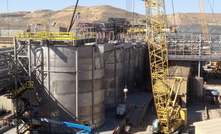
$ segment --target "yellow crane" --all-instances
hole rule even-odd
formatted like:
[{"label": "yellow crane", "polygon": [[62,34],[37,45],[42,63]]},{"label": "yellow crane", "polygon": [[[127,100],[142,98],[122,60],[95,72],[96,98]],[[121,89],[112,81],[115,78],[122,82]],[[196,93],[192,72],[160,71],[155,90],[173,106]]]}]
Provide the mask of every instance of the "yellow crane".
[{"label": "yellow crane", "polygon": [[[151,75],[152,89],[156,110],[158,118],[155,124],[153,122],[153,131],[158,131],[162,133],[168,133],[174,131],[182,125],[186,125],[187,121],[187,113],[186,109],[181,111],[181,107],[176,102],[177,94],[179,87],[175,91],[175,95],[174,100],[171,99],[173,88],[170,88],[169,83],[168,55],[166,37],[166,33],[161,30],[166,28],[165,17],[165,5],[164,0],[144,0],[145,4],[145,10],[147,30],[148,50],[149,50],[150,66]],[[182,78],[175,78],[174,82],[178,80],[179,84],[182,82]],[[155,128],[154,124],[157,126]]]},{"label": "yellow crane", "polygon": [[202,30],[204,41],[209,41],[209,37],[208,33],[207,22],[205,11],[204,0],[198,0],[200,13],[201,24],[202,26]]}]

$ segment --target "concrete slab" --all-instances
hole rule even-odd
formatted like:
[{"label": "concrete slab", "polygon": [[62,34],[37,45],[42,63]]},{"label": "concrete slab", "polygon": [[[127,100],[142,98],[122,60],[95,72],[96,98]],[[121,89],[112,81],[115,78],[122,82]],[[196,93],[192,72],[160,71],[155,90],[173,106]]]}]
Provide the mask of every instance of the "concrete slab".
[{"label": "concrete slab", "polygon": [[[152,93],[140,92],[138,92],[132,95],[129,95],[127,98],[127,108],[129,109],[133,104],[137,104],[137,109],[134,109],[134,110],[131,114],[130,118],[132,125],[137,124],[138,124],[139,120],[141,116],[140,115],[142,114],[141,109],[143,103],[145,103],[145,108],[147,108],[153,96],[152,97]],[[95,131],[94,130],[94,134],[108,134],[112,133],[116,126],[124,120],[122,119],[116,119],[116,109],[112,109],[114,110],[108,110],[105,114],[105,123],[103,127]]]},{"label": "concrete slab", "polygon": [[116,119],[116,109],[111,109],[113,110],[108,110],[105,114],[105,122],[104,126],[99,129],[94,131],[94,134],[111,134],[115,128],[123,119]]},{"label": "concrete slab", "polygon": [[[153,97],[152,93],[138,92],[132,95],[127,98],[127,104],[130,104],[126,106],[128,107],[128,108],[132,106],[130,105],[136,104],[137,108],[134,109],[134,112],[133,110],[129,119],[132,124],[133,127],[139,125],[139,123],[142,118],[142,117],[146,114],[142,112],[146,112],[146,110],[150,102]],[[145,103],[145,106],[143,110],[141,112],[142,104]]]}]

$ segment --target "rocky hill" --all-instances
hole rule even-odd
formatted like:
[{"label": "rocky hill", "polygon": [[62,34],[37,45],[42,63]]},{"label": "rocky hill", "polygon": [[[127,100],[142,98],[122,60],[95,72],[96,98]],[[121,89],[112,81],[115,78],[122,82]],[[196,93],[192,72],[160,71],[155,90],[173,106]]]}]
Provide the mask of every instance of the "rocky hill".
[{"label": "rocky hill", "polygon": [[[29,24],[33,24],[40,23],[46,26],[48,25],[49,15],[50,17],[50,22],[56,22],[56,26],[67,27],[69,26],[72,15],[73,14],[74,6],[71,6],[64,9],[58,11],[46,10],[39,10],[27,12],[22,12],[4,13],[0,14],[0,28],[3,27],[8,27],[12,29],[26,29],[28,23]],[[100,6],[94,6],[90,7],[80,6],[77,7],[77,11],[76,13],[80,12],[80,19],[87,20],[91,20],[96,18],[97,17],[99,21],[107,21],[109,16],[118,17],[128,18],[128,20],[132,20],[134,18],[135,20],[140,19],[144,19],[145,17],[146,16],[140,14],[128,12],[125,10],[113,7],[106,5],[102,5]],[[175,15],[171,14],[167,15],[167,23],[169,26],[176,25],[184,26],[185,25],[200,24],[200,17],[199,13],[176,13]],[[215,14],[216,22],[215,19],[211,16],[214,16],[211,14],[207,14],[207,20],[209,24],[217,24],[213,22],[221,23],[221,14]],[[174,15],[175,17],[175,24],[174,21]]]},{"label": "rocky hill", "polygon": [[[46,10],[39,10],[27,12],[15,12],[7,14],[6,13],[0,14],[0,27],[8,27],[8,22],[10,28],[22,29],[26,29],[27,24],[33,24],[40,23],[47,27],[48,23],[48,14],[50,17],[50,22],[56,22],[56,26],[67,27],[69,26],[73,12],[75,7],[71,6],[64,9],[58,11]],[[137,19],[144,18],[144,15],[142,15],[135,13],[128,12],[125,10],[105,5],[100,5],[102,6],[94,6],[90,7],[78,6],[77,8],[76,15],[79,11],[80,15],[80,19],[87,20],[91,20],[96,18],[96,16],[99,21],[108,21],[108,17],[110,16],[127,18],[131,20],[133,19],[131,18]]]}]

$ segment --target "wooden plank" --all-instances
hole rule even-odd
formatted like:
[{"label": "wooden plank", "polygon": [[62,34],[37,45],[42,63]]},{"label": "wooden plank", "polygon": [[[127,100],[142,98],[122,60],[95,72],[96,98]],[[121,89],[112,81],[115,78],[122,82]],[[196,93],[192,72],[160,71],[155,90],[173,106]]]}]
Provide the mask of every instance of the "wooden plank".
[{"label": "wooden plank", "polygon": [[0,41],[13,41],[13,37],[4,37],[0,36]]}]

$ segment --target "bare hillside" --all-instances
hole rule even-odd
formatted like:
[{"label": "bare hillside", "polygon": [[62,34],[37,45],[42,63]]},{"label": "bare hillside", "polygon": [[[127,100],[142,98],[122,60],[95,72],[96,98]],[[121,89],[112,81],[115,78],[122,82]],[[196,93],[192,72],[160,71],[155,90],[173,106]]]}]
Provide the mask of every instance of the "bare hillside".
[{"label": "bare hillside", "polygon": [[[26,29],[28,23],[29,24],[33,24],[40,23],[47,27],[48,23],[48,14],[50,17],[50,22],[56,22],[56,26],[67,27],[69,26],[72,15],[75,7],[71,6],[58,11],[46,10],[39,10],[26,12],[22,12],[4,13],[0,14],[0,27],[8,27],[12,29]],[[99,21],[108,21],[108,17],[110,16],[117,17],[122,17],[132,21],[133,17],[135,20],[140,19],[144,19],[145,17],[146,16],[140,14],[128,12],[125,10],[106,5],[103,5],[99,6],[94,6],[90,7],[80,6],[77,7],[77,11],[76,13],[80,12],[80,19],[83,20],[91,20],[96,18],[97,17]],[[176,25],[184,26],[187,25],[200,24],[200,17],[199,13],[175,13],[175,15],[171,14],[167,15],[167,23],[169,26]],[[207,18],[208,24],[217,24],[221,23],[221,14],[217,14],[213,15],[215,16],[214,18],[212,14],[207,14]],[[174,15],[175,17],[175,23],[174,20]]]},{"label": "bare hillside", "polygon": [[[201,24],[200,18],[200,14],[198,13],[176,13],[174,14],[176,15],[172,14],[167,15],[167,24],[170,25],[178,25],[182,26],[189,25]],[[208,13],[206,15],[207,21],[209,25],[220,25],[221,23],[221,14],[217,13],[213,15],[214,14]],[[174,19],[175,17],[175,21]]]},{"label": "bare hillside", "polygon": [[[69,26],[72,15],[75,7],[71,6],[64,9],[58,11],[46,10],[41,10],[26,12],[17,12],[6,14],[0,14],[0,27],[8,27],[8,22],[10,28],[22,29],[26,29],[27,24],[33,24],[40,23],[47,27],[48,23],[48,13],[50,16],[50,22],[56,22],[56,26],[67,27]],[[99,21],[108,21],[108,17],[110,16],[127,18],[132,20],[132,18],[137,19],[144,18],[144,16],[139,14],[135,13],[128,12],[122,9],[117,8],[105,5],[100,6],[87,7],[79,6],[78,5],[76,13],[80,12],[80,19],[87,20],[91,20],[96,18],[97,17]]]}]

